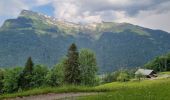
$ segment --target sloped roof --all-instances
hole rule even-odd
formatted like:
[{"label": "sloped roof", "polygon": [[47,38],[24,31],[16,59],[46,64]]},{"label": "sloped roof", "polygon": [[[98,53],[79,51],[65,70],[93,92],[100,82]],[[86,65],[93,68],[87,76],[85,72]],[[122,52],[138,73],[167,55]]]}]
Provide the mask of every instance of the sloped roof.
[{"label": "sloped roof", "polygon": [[153,72],[153,70],[145,69],[139,69],[134,73],[136,74],[149,75]]}]

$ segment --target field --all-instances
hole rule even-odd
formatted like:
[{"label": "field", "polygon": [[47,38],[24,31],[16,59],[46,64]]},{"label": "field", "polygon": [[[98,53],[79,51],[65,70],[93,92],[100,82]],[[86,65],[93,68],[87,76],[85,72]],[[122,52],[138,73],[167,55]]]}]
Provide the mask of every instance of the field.
[{"label": "field", "polygon": [[145,80],[141,82],[135,82],[121,83],[115,82],[103,85],[96,87],[98,89],[104,89],[105,87],[106,91],[108,89],[112,90],[112,92],[107,92],[102,94],[90,96],[82,97],[78,98],[78,100],[169,100],[170,98],[170,79],[162,79],[158,80]]},{"label": "field", "polygon": [[159,75],[170,75],[170,72],[160,72]]},{"label": "field", "polygon": [[115,82],[102,85],[94,87],[75,86],[71,86],[55,87],[38,88],[26,91],[14,93],[12,94],[5,94],[0,96],[0,99],[27,96],[40,94],[55,93],[81,92],[95,92],[99,93],[99,94],[91,96],[79,97],[78,100],[144,100],[142,99],[149,100],[169,100],[170,96],[170,80],[168,77],[167,79],[151,80],[136,81],[124,82]]},{"label": "field", "polygon": [[9,98],[21,97],[26,96],[37,95],[41,94],[54,93],[62,93],[77,92],[93,92],[94,90],[93,88],[81,86],[64,86],[60,87],[44,87],[32,89],[26,91],[18,92],[10,94],[6,94],[0,95],[0,100],[2,99]]}]

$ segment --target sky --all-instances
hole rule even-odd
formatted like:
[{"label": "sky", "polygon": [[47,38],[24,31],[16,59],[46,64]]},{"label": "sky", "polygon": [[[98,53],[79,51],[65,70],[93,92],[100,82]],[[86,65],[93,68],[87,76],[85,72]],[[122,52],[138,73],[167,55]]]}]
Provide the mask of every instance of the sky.
[{"label": "sky", "polygon": [[170,0],[0,0],[0,24],[1,26],[6,19],[16,18],[23,9],[28,10],[30,10],[38,12],[52,16],[60,19],[64,19],[72,22],[81,23],[102,22],[102,21],[121,22],[125,22],[130,23],[141,26],[154,29],[160,29],[165,31],[170,32]]}]

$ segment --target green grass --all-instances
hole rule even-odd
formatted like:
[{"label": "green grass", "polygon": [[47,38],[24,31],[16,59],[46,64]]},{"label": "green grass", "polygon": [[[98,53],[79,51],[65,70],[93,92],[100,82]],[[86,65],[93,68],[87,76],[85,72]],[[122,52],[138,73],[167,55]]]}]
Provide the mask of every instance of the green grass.
[{"label": "green grass", "polygon": [[76,92],[93,92],[94,90],[94,89],[90,87],[80,86],[63,86],[61,87],[51,87],[37,88],[32,89],[25,91],[19,92],[8,94],[4,94],[0,95],[0,99],[9,98],[21,97],[25,96],[36,95],[40,94],[55,93],[61,93]]},{"label": "green grass", "polygon": [[103,85],[96,87],[97,89],[101,89],[103,88],[112,90],[112,92],[108,92],[101,94],[91,96],[81,97],[77,99],[80,100],[169,100],[170,96],[170,79],[163,79],[159,80],[145,80],[141,82],[131,82],[123,83],[115,82]]},{"label": "green grass", "polygon": [[163,74],[170,75],[170,71],[166,71],[168,72],[160,72],[159,75],[165,75]]},{"label": "green grass", "polygon": [[[53,87],[37,88],[25,91],[10,94],[6,94],[0,95],[0,99],[8,98],[12,98],[26,96],[42,94],[53,93],[59,93],[78,92],[99,92],[100,94],[95,95],[91,96],[87,96],[78,98],[78,99],[83,100],[144,100],[142,99],[151,100],[168,100],[169,97],[170,99],[170,79],[161,79],[157,80],[144,80],[140,82],[139,81],[121,82],[115,82],[102,85],[94,87],[76,86],[67,86],[57,87]],[[101,92],[103,93],[100,93]]]}]

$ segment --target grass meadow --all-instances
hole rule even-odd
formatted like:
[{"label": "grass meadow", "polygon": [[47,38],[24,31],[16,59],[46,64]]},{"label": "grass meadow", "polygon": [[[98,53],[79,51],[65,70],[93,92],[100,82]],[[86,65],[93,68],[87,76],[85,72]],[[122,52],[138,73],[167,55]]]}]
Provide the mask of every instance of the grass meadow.
[{"label": "grass meadow", "polygon": [[108,89],[112,90],[111,92],[107,92],[100,94],[89,96],[83,97],[79,97],[78,100],[170,100],[170,79],[162,79],[158,80],[146,80],[139,82],[132,82],[122,83],[116,82],[110,83],[96,87],[96,89]]},{"label": "grass meadow", "polygon": [[31,89],[26,91],[22,91],[15,93],[10,94],[6,94],[0,95],[0,99],[8,98],[12,98],[26,96],[42,94],[53,93],[59,93],[78,92],[94,92],[98,93],[96,95],[80,97],[76,98],[79,100],[145,100],[169,100],[170,98],[170,80],[168,77],[167,79],[151,80],[143,80],[139,82],[139,81],[120,82],[114,82],[101,85],[94,87],[76,86],[71,86],[53,87],[46,87]]}]

